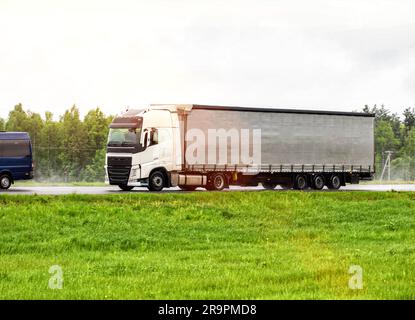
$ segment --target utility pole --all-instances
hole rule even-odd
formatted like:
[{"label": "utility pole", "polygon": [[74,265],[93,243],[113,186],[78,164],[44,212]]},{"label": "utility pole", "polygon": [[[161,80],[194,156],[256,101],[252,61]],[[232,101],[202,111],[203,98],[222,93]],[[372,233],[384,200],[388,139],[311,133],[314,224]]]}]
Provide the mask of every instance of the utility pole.
[{"label": "utility pole", "polygon": [[380,181],[382,181],[387,167],[388,171],[388,181],[390,181],[391,177],[391,156],[393,152],[394,151],[386,151],[384,152],[387,156],[386,160],[384,164],[384,165],[380,179]]}]

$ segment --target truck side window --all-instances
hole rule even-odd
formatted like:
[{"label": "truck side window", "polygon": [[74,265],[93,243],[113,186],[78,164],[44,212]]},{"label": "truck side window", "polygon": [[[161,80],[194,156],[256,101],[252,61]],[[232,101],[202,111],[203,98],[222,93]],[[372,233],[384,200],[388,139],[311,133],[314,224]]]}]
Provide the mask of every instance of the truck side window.
[{"label": "truck side window", "polygon": [[143,144],[143,148],[146,148],[148,145],[147,146],[148,142],[148,131],[145,131],[144,135]]},{"label": "truck side window", "polygon": [[158,130],[154,128],[152,128],[150,132],[150,145],[149,143],[150,147],[152,145],[158,144]]}]

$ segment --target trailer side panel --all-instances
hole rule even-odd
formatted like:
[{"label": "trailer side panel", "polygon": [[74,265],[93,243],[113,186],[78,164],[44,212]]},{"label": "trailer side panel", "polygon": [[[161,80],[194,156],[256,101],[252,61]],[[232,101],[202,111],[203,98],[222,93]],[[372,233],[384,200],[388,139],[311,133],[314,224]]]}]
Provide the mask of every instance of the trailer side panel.
[{"label": "trailer side panel", "polygon": [[[240,108],[234,111],[227,109],[194,108],[187,116],[187,130],[197,129],[202,131],[208,138],[208,129],[223,129],[228,130],[235,129],[239,132],[243,129],[261,129],[261,165],[266,166],[306,165],[346,167],[362,168],[371,172],[374,172],[374,118],[369,116],[360,116],[356,114],[327,114],[283,112],[244,111]],[[226,164],[230,166],[235,165],[231,160],[230,143],[227,143],[228,155]],[[207,160],[209,150],[208,143],[212,142],[206,140],[205,152]],[[201,165],[210,165],[206,159],[205,163],[197,163]],[[252,139],[248,139],[252,151]],[[241,141],[241,143],[248,143],[248,141]],[[245,165],[239,161],[238,165]],[[219,148],[216,153],[218,157]]]}]

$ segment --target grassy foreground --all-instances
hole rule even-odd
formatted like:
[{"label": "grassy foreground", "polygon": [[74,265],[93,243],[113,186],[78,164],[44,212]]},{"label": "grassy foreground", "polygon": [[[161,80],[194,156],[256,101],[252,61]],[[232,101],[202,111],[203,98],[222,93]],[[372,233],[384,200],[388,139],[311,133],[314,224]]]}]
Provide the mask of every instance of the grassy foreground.
[{"label": "grassy foreground", "polygon": [[[340,192],[334,193],[267,192],[232,192],[216,193],[208,192],[156,194],[38,196],[14,196],[0,195],[0,299],[223,299],[410,299],[415,298],[415,193]],[[352,290],[347,286],[351,275],[347,272],[352,264],[363,267],[363,290]],[[52,290],[48,286],[51,275],[48,271],[53,264],[62,267],[64,281],[63,288]]]}]

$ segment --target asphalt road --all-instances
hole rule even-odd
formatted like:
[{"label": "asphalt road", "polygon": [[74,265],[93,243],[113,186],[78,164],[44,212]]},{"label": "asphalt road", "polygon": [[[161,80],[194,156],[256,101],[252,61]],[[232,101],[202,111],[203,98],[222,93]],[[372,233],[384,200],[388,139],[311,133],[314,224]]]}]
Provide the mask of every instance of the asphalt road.
[{"label": "asphalt road", "polygon": [[[129,192],[122,191],[117,187],[111,186],[99,187],[59,186],[51,186],[15,187],[13,187],[5,191],[4,190],[0,191],[0,194],[12,194],[31,195],[35,194],[52,195],[75,194],[118,194],[127,193]],[[389,191],[393,190],[398,191],[415,191],[415,184],[378,185],[368,185],[348,185],[340,189],[340,191]],[[262,187],[231,187],[230,191],[259,191],[264,190]],[[137,187],[128,193],[136,193],[149,192],[147,188]],[[168,189],[165,189],[161,192],[177,192],[184,193],[178,188],[172,188]],[[322,191],[309,191],[316,192],[332,192],[331,190],[325,189]],[[201,188],[193,192],[208,192]],[[281,192],[284,190],[278,188],[274,191]]]}]

